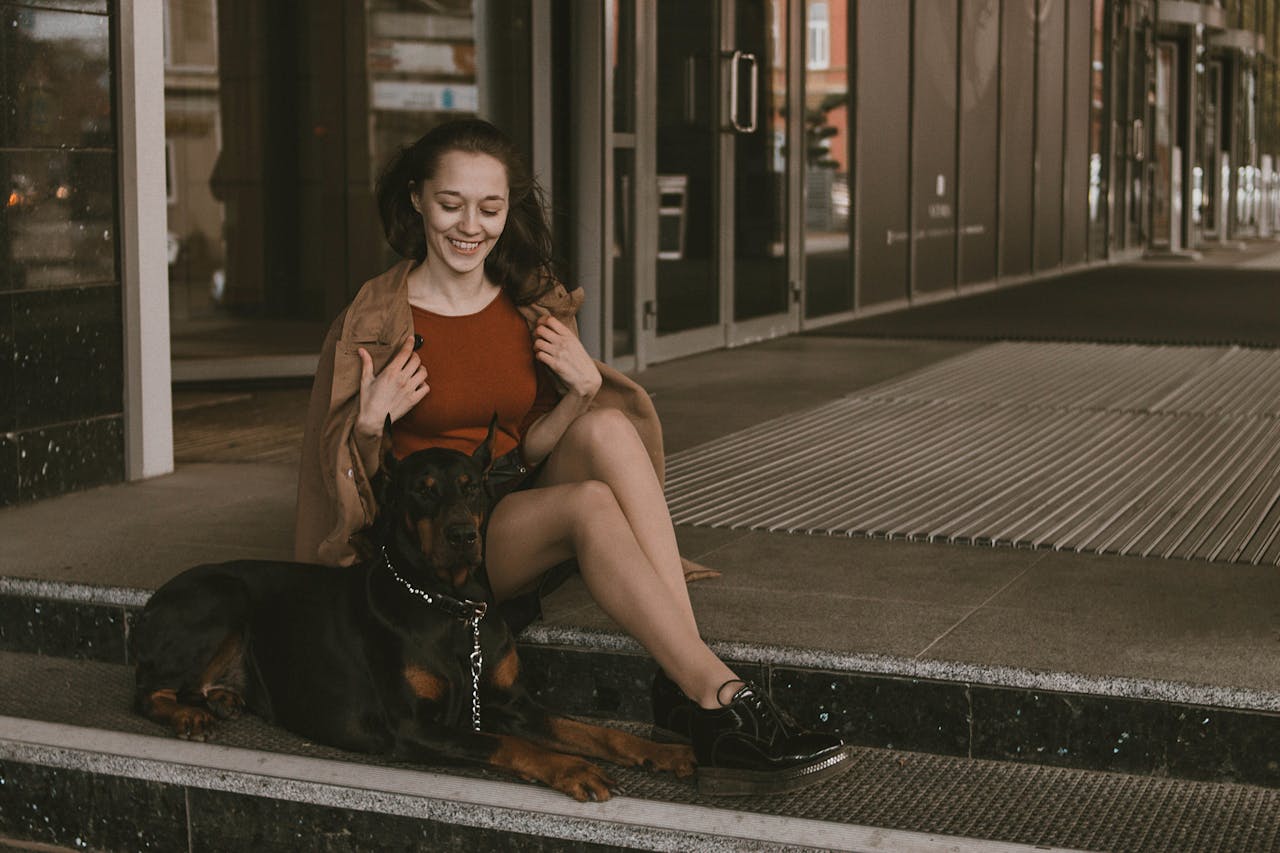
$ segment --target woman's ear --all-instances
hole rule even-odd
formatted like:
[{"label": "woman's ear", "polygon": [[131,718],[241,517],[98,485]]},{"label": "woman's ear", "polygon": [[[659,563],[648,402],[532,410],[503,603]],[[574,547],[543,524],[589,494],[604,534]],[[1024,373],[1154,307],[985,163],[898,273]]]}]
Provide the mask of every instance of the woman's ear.
[{"label": "woman's ear", "polygon": [[411,203],[415,211],[420,215],[422,214],[421,201],[415,185],[411,181],[409,187],[409,192]]}]

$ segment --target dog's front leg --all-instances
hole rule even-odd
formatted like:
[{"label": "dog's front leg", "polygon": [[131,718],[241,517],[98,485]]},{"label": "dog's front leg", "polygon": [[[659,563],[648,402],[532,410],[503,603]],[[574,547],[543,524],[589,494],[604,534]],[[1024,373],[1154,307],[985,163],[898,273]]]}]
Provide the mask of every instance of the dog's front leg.
[{"label": "dog's front leg", "polygon": [[559,751],[601,759],[623,766],[670,772],[680,777],[688,777],[694,773],[696,766],[691,746],[679,744],[661,744],[632,735],[624,731],[548,714],[535,706],[536,710],[523,715],[529,726],[522,732],[537,742]]},{"label": "dog's front leg", "polygon": [[401,738],[396,751],[399,757],[412,761],[426,763],[443,758],[496,767],[530,781],[540,782],[583,802],[609,800],[618,784],[600,768],[579,757],[549,750],[519,736],[457,729],[445,729],[431,732],[418,732]]}]

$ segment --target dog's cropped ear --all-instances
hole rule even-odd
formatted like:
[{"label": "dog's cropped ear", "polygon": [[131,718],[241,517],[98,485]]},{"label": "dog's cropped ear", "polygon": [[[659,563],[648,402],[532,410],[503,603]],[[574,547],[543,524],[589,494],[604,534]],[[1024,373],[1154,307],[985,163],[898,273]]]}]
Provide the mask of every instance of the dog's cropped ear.
[{"label": "dog's cropped ear", "polygon": [[472,457],[483,470],[487,473],[493,461],[493,446],[499,415],[495,412],[491,418],[486,437],[477,448]]}]

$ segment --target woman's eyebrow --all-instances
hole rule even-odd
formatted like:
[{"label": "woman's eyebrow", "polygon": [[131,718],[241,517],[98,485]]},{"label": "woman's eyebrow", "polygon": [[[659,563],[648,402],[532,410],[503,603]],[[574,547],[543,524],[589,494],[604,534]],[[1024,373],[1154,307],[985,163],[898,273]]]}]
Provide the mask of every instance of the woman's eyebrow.
[{"label": "woman's eyebrow", "polygon": [[[452,196],[463,197],[462,193],[458,191],[446,189],[435,191],[435,195],[448,195]],[[498,201],[505,202],[507,197],[497,194],[492,194],[482,198],[481,201]]]}]

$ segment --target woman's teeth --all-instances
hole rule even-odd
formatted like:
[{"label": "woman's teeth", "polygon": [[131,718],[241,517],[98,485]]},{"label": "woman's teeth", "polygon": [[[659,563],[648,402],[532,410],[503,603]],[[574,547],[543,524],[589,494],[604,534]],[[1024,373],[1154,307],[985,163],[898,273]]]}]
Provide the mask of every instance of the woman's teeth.
[{"label": "woman's teeth", "polygon": [[464,252],[471,252],[476,250],[480,244],[479,242],[468,242],[460,241],[449,237],[449,242],[457,249]]}]

